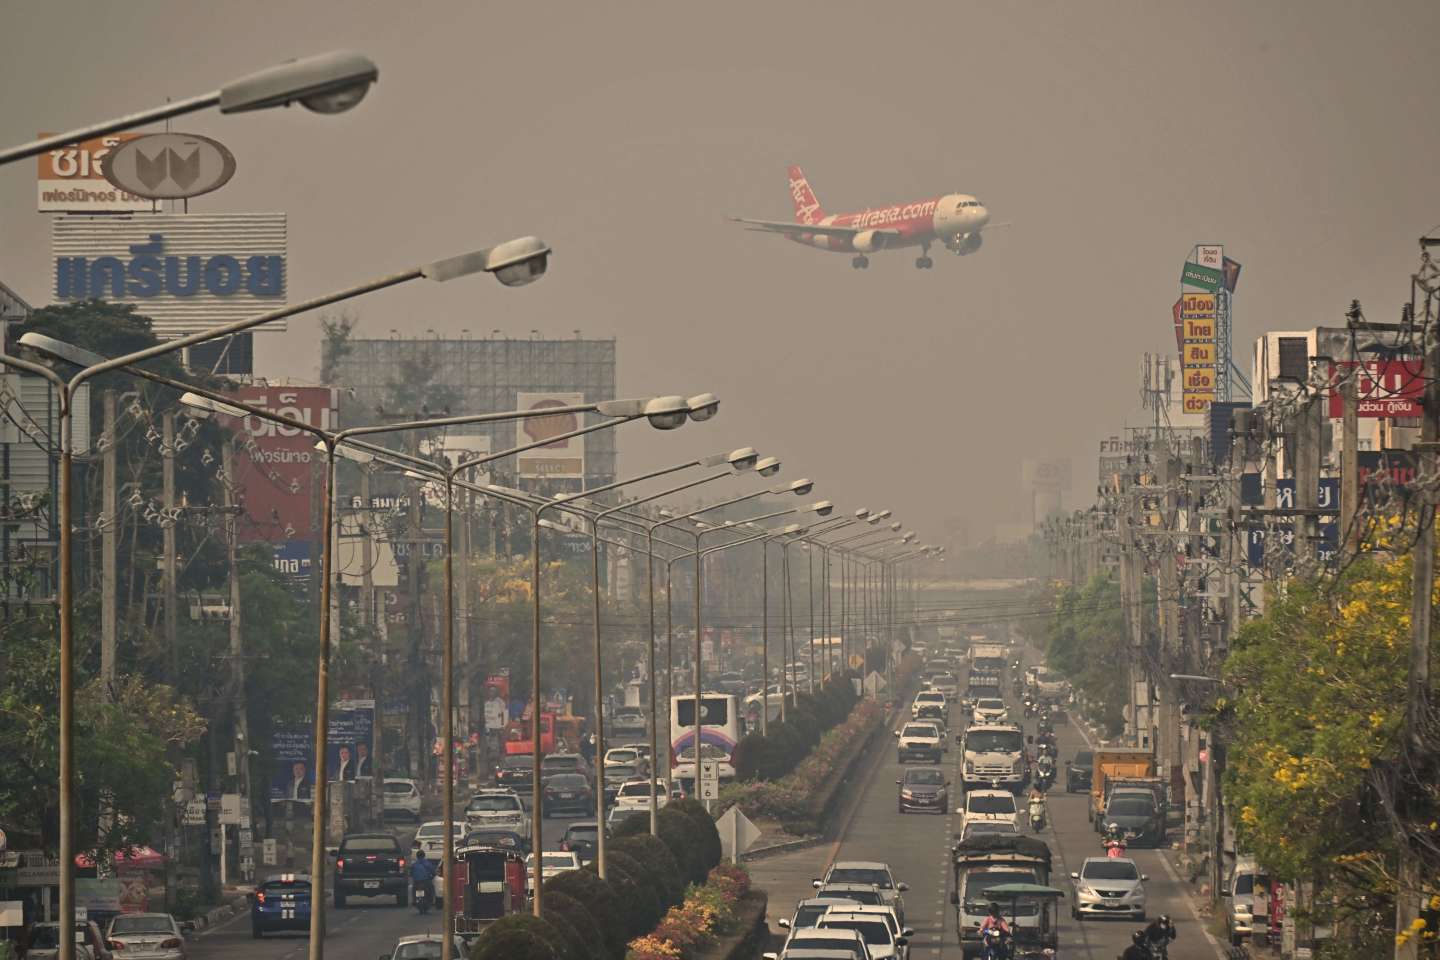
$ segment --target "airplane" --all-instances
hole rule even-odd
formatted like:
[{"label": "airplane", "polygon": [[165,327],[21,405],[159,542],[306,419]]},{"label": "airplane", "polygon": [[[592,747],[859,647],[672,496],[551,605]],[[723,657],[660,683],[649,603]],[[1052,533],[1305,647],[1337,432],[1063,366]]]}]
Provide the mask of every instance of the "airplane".
[{"label": "airplane", "polygon": [[834,252],[853,252],[852,266],[858,270],[869,267],[868,253],[910,246],[920,246],[922,255],[914,261],[918,269],[930,269],[934,264],[928,254],[932,243],[938,242],[957,255],[968,255],[980,249],[983,241],[981,230],[987,226],[998,227],[1004,224],[991,224],[988,210],[976,197],[964,194],[949,194],[925,201],[874,208],[855,213],[825,215],[802,169],[796,164],[788,168],[789,186],[795,210],[795,222],[773,221],[735,217],[729,218],[756,231],[779,233],[796,242]]}]

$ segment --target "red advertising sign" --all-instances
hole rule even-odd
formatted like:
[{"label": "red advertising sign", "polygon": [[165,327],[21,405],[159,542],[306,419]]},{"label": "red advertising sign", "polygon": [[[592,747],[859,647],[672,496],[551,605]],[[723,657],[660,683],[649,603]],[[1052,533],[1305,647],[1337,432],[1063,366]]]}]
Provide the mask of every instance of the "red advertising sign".
[{"label": "red advertising sign", "polygon": [[[233,421],[237,434],[236,478],[239,498],[247,513],[240,526],[240,539],[276,543],[313,540],[316,536],[312,519],[312,487],[324,482],[315,469],[324,456],[313,448],[317,439],[308,433],[249,416],[244,421]],[[292,387],[246,386],[235,393],[239,400],[324,429],[334,429],[338,420],[337,391],[328,387]]]},{"label": "red advertising sign", "polygon": [[[1359,402],[1358,407],[1359,417],[1366,418],[1416,417],[1422,416],[1421,404],[1425,388],[1422,359],[1417,357],[1379,358],[1361,362],[1341,361],[1333,364],[1332,383],[1337,383],[1351,371],[1356,369]],[[1332,418],[1343,417],[1343,399],[1337,386],[1330,391],[1328,415]]]}]

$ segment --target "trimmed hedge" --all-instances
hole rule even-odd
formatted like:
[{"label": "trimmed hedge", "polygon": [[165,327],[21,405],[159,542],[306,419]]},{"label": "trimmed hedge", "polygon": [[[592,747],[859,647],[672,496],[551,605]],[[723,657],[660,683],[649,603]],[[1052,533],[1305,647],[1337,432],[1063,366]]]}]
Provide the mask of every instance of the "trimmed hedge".
[{"label": "trimmed hedge", "polygon": [[514,913],[501,918],[489,925],[475,942],[471,950],[471,960],[567,960],[569,952],[563,936],[553,924],[527,913]]},{"label": "trimmed hedge", "polygon": [[676,807],[674,801],[657,813],[657,825],[659,838],[670,850],[687,882],[703,884],[707,871],[704,865],[704,854],[695,835],[695,825],[691,817]]},{"label": "trimmed hedge", "polygon": [[704,874],[708,876],[710,870],[719,864],[723,856],[721,841],[714,819],[700,802],[693,799],[687,798],[682,800],[674,801],[667,805],[667,809],[672,807],[688,816],[695,827],[695,837]]},{"label": "trimmed hedge", "polygon": [[848,675],[832,678],[813,694],[798,693],[787,707],[785,721],[769,723],[767,736],[753,731],[738,742],[732,757],[738,781],[777,780],[791,773],[818,744],[824,733],[845,720],[849,715],[857,699]]},{"label": "trimmed hedge", "polygon": [[602,941],[607,949],[606,955],[621,960],[624,956],[628,930],[624,921],[621,901],[615,888],[592,872],[571,870],[545,881],[543,889],[546,894],[557,891],[565,894],[581,903],[590,913],[592,919],[603,935]]},{"label": "trimmed hedge", "polygon": [[[659,882],[663,893],[663,900],[667,908],[681,902],[685,893],[686,882],[673,855],[664,842],[648,834],[648,822],[646,832],[613,840],[608,847],[609,851],[622,852],[634,857],[639,862],[646,865],[650,874]],[[643,818],[632,818],[624,823],[645,822]]]},{"label": "trimmed hedge", "polygon": [[607,850],[607,882],[618,883],[627,918],[627,938],[633,938],[654,928],[669,907],[663,901],[663,891],[659,880],[649,874],[642,864],[633,857],[623,852]]},{"label": "trimmed hedge", "polygon": [[604,944],[604,935],[594,920],[590,912],[582,902],[561,891],[547,889],[544,900],[545,921],[552,921],[562,918],[577,935],[583,951],[577,956],[588,958],[594,954],[597,945]]}]

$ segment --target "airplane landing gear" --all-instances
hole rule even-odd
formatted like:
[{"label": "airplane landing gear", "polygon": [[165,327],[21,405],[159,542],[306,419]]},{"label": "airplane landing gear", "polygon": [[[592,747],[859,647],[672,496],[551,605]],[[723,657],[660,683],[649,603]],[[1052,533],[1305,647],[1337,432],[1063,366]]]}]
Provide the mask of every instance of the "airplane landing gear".
[{"label": "airplane landing gear", "polygon": [[852,260],[852,267],[856,269],[864,269],[868,267],[869,263],[868,258],[862,255],[857,255]]},{"label": "airplane landing gear", "polygon": [[930,269],[933,265],[933,260],[928,256],[929,248],[929,243],[922,244],[922,255],[916,259],[915,264],[917,269]]}]

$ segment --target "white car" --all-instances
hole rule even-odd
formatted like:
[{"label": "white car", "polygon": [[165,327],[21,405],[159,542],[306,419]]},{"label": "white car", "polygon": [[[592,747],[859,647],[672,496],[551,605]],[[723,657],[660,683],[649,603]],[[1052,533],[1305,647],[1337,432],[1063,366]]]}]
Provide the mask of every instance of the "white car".
[{"label": "white car", "polygon": [[[438,934],[425,933],[402,936],[397,941],[395,948],[390,956],[390,960],[438,960],[442,955],[442,940]],[[451,956],[461,957],[465,956],[465,943],[458,935],[454,940],[454,949]]]},{"label": "white car", "polygon": [[[443,856],[444,844],[444,822],[440,820],[424,822],[418,827],[411,849],[424,850],[427,857],[438,860]],[[466,831],[466,825],[463,819],[452,822],[452,834],[454,838],[454,846],[459,847]]]},{"label": "white car", "polygon": [[530,821],[518,795],[508,788],[482,790],[473,796],[465,808],[465,819],[469,829],[504,829],[526,836],[530,831]]},{"label": "white car", "polygon": [[383,811],[385,816],[399,815],[408,817],[418,822],[421,815],[421,795],[415,780],[396,778],[385,778],[383,788]]},{"label": "white car", "polygon": [[[582,869],[578,853],[566,851],[544,851],[541,866],[542,879],[548,880],[564,872]],[[533,891],[534,866],[535,854],[527,854],[526,863],[527,889]]]},{"label": "white car", "polygon": [[[845,951],[857,960],[872,960],[863,936],[855,930],[832,928],[827,929],[816,926],[793,932],[787,941],[783,956],[787,958],[799,956],[804,957],[817,955],[824,956],[842,955]],[[762,953],[763,960],[779,960],[781,954],[771,953]]]},{"label": "white car", "polygon": [[817,929],[843,929],[854,930],[862,936],[872,960],[899,960],[909,939],[894,932],[884,916],[851,912],[841,912],[832,907],[818,920]]},{"label": "white car", "polygon": [[939,728],[933,723],[916,721],[907,723],[897,733],[897,761],[902,764],[916,759],[937,763],[941,762],[944,749],[943,736]]},{"label": "white car", "polygon": [[[643,778],[628,781],[619,788],[615,800],[617,807],[626,808],[638,807],[648,810],[650,799],[650,789],[649,782]],[[658,809],[664,807],[672,797],[665,778],[656,778],[655,785],[656,805]]]},{"label": "white car", "polygon": [[880,917],[886,922],[899,949],[897,955],[900,960],[907,960],[910,954],[909,943],[915,937],[915,929],[902,926],[893,907],[881,905],[872,905],[848,903],[838,906],[831,906],[826,911],[831,913]]},{"label": "white car", "polygon": [[948,701],[944,692],[936,689],[927,689],[919,692],[914,699],[911,706],[911,712],[912,718],[918,714],[920,707],[927,705],[935,705],[948,712]]},{"label": "white car", "polygon": [[622,765],[639,765],[641,760],[639,752],[634,747],[622,746],[606,750],[603,760],[603,767]]},{"label": "white car", "polygon": [[961,833],[971,822],[986,821],[998,821],[1011,824],[1018,829],[1019,823],[1018,819],[1019,811],[1014,794],[1006,790],[970,790],[965,793],[964,807],[956,812],[962,813]]},{"label": "white car", "polygon": [[973,711],[973,720],[976,725],[1004,723],[1009,715],[1003,699],[993,698],[978,698]]},{"label": "white car", "polygon": [[904,902],[901,894],[909,889],[908,884],[895,881],[889,865],[883,862],[869,861],[837,861],[832,865],[823,878],[812,881],[812,885],[818,889],[830,884],[857,883],[875,885],[881,896],[881,903],[894,908],[898,920],[903,925],[905,918]]}]

